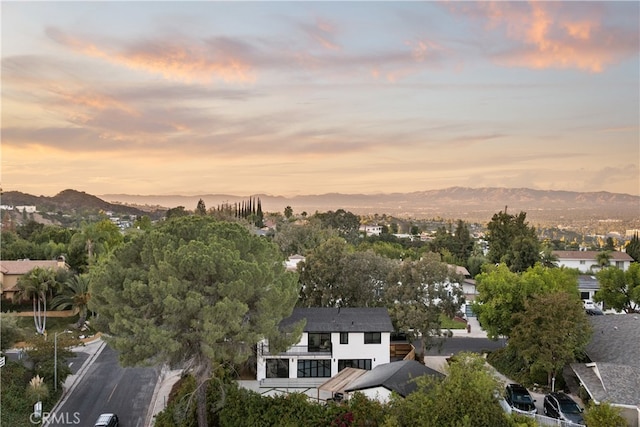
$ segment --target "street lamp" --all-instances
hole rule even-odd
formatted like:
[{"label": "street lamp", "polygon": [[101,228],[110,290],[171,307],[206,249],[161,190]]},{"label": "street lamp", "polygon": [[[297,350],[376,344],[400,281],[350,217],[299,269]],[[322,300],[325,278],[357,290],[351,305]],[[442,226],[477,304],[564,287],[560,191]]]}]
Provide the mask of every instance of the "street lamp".
[{"label": "street lamp", "polygon": [[70,333],[73,331],[66,330],[61,332],[56,332],[54,335],[54,390],[57,391],[57,337],[59,334],[66,333]]}]

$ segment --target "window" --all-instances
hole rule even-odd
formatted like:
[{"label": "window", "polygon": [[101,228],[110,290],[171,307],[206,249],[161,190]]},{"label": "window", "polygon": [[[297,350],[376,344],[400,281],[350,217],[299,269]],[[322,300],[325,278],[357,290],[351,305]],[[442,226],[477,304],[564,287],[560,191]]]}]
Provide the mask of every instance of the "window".
[{"label": "window", "polygon": [[364,343],[367,344],[380,344],[381,342],[381,333],[379,332],[365,332],[364,335]]},{"label": "window", "polygon": [[289,378],[289,359],[266,359],[266,378]]},{"label": "window", "polygon": [[583,300],[589,300],[590,298],[590,292],[586,291],[581,291],[580,294],[580,298]]},{"label": "window", "polygon": [[615,261],[615,264],[618,269],[624,269],[624,261]]},{"label": "window", "polygon": [[331,377],[331,360],[298,360],[298,370],[297,374],[298,378],[327,378]]},{"label": "window", "polygon": [[331,352],[331,333],[308,333],[308,352]]},{"label": "window", "polygon": [[372,363],[371,359],[350,359],[342,360],[342,359],[338,361],[338,371],[342,371],[344,368],[349,367],[368,370],[372,370]]},{"label": "window", "polygon": [[585,260],[581,260],[580,259],[579,264],[583,265],[587,262]]},{"label": "window", "polygon": [[348,344],[348,332],[341,332],[340,335],[340,344]]}]

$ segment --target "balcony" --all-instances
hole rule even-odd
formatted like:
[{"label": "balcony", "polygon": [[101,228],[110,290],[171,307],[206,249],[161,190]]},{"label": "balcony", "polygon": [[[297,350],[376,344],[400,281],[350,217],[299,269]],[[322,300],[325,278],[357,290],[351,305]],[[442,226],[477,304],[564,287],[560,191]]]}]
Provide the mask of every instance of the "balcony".
[{"label": "balcony", "polygon": [[332,353],[332,347],[331,342],[326,342],[322,345],[299,345],[293,346],[284,351],[285,352],[271,353],[268,343],[262,343],[258,345],[258,354],[264,357],[267,356],[289,356],[322,357],[324,356],[331,357]]}]

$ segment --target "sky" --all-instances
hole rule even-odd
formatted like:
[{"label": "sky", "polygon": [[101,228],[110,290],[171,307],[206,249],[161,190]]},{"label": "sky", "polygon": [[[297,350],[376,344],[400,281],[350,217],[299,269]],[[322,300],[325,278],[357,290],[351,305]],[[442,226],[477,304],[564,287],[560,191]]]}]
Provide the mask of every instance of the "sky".
[{"label": "sky", "polygon": [[96,195],[120,193],[141,195],[262,194],[286,196],[333,193],[372,194],[434,190],[452,187],[497,187],[576,191],[603,191],[640,195],[640,1],[471,2],[263,1],[22,2],[1,1],[1,190],[51,196],[68,188]]}]

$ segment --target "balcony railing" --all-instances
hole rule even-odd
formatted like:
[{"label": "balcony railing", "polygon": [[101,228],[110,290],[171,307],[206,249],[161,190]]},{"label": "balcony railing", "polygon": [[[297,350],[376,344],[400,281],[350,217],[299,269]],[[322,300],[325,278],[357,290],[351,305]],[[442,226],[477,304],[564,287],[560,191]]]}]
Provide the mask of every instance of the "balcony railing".
[{"label": "balcony railing", "polygon": [[290,347],[286,350],[282,352],[278,352],[274,353],[271,352],[267,343],[261,343],[258,347],[258,353],[264,356],[271,355],[298,355],[296,356],[305,355],[332,355],[332,346],[330,342],[320,346],[297,345]]}]

